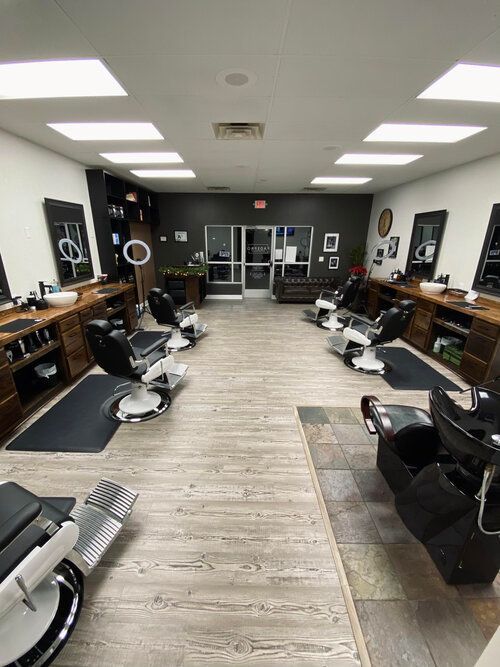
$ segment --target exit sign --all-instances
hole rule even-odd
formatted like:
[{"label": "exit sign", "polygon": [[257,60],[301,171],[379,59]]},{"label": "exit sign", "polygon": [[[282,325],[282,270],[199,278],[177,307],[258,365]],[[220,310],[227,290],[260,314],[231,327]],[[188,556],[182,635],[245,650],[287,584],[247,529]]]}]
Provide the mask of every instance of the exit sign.
[{"label": "exit sign", "polygon": [[254,208],[257,209],[265,209],[267,205],[267,201],[265,200],[255,200],[254,203]]}]

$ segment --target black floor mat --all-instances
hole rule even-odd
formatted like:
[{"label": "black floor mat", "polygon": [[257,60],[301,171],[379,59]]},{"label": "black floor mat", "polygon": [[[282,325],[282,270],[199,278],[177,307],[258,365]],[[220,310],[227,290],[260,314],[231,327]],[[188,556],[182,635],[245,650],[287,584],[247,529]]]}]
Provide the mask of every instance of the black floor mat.
[{"label": "black floor mat", "polygon": [[23,319],[21,318],[8,323],[4,325],[0,326],[0,333],[16,333],[28,328],[34,325],[43,321],[43,318],[35,319]]},{"label": "black floor mat", "polygon": [[404,348],[394,347],[380,347],[377,352],[377,357],[387,362],[392,366],[392,370],[386,373],[382,376],[393,389],[402,390],[418,390],[427,391],[431,389],[435,386],[440,386],[447,391],[461,391],[460,387],[448,379],[410,351]]},{"label": "black floor mat", "polygon": [[106,375],[90,375],[84,379],[68,394],[7,446],[8,450],[24,451],[96,453],[102,451],[106,446],[120,424],[106,418],[100,409],[103,402],[112,395],[113,391],[122,381],[118,378]]}]

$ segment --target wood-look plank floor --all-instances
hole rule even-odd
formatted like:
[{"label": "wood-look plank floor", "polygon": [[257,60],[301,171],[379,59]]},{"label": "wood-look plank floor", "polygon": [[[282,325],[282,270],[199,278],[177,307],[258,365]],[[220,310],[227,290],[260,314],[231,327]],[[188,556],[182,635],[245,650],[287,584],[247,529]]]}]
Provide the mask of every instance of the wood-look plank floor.
[{"label": "wood-look plank floor", "polygon": [[[175,391],[171,410],[155,420],[140,425],[122,425],[102,454],[0,453],[0,479],[11,479],[42,495],[75,495],[80,501],[101,476],[113,477],[141,493],[131,520],[96,572],[87,580],[86,602],[76,632],[55,664],[61,666],[132,665],[190,666],[238,664],[266,666],[348,666],[360,664],[347,610],[294,417],[294,405],[355,406],[366,391],[409,404],[426,405],[426,392],[394,392],[382,378],[360,375],[348,369],[327,347],[325,333],[300,317],[302,306],[252,300],[242,302],[207,302],[199,313],[210,329],[194,349],[176,355],[190,366],[185,383]],[[147,328],[157,328],[150,319]]]}]

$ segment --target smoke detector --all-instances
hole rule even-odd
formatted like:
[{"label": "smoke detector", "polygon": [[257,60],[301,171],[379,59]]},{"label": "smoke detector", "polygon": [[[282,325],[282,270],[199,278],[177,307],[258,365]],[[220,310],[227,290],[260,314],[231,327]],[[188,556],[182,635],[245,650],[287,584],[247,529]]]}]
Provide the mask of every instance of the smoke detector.
[{"label": "smoke detector", "polygon": [[216,75],[216,80],[218,84],[224,87],[229,87],[238,88],[247,87],[255,84],[257,80],[257,77],[255,73],[248,70],[240,69],[227,69],[220,72]]},{"label": "smoke detector", "polygon": [[207,191],[216,192],[225,192],[230,191],[230,187],[228,186],[207,186]]},{"label": "smoke detector", "polygon": [[223,140],[259,140],[263,139],[264,129],[264,123],[254,122],[228,122],[222,122],[220,123],[213,123],[213,128],[216,139]]}]

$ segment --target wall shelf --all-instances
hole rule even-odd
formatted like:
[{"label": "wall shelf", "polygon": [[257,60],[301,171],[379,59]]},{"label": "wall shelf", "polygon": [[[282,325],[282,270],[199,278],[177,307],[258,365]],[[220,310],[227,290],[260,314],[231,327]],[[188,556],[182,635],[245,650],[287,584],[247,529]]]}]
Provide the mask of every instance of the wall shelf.
[{"label": "wall shelf", "polygon": [[59,341],[54,341],[46,345],[41,348],[35,352],[32,353],[28,356],[13,362],[10,366],[10,368],[13,373],[30,364],[34,361],[41,358],[55,349],[60,347]]},{"label": "wall shelf", "polygon": [[453,332],[466,337],[470,334],[470,329],[463,328],[450,323],[446,321],[436,317],[434,317],[434,323]]}]

